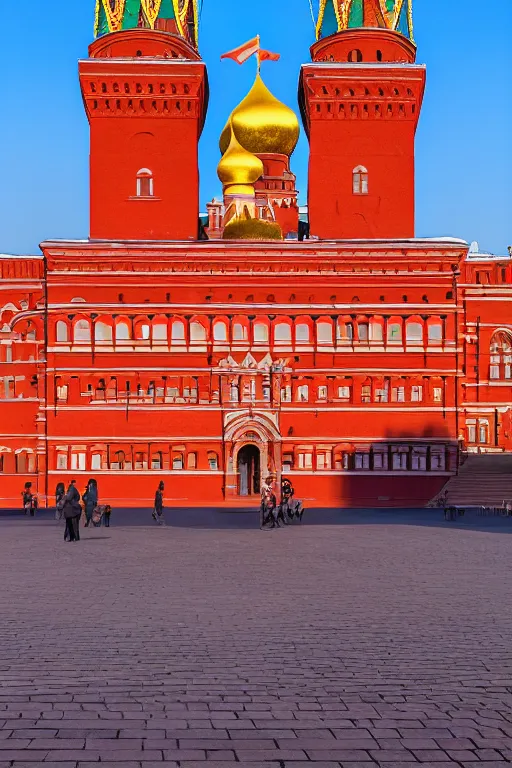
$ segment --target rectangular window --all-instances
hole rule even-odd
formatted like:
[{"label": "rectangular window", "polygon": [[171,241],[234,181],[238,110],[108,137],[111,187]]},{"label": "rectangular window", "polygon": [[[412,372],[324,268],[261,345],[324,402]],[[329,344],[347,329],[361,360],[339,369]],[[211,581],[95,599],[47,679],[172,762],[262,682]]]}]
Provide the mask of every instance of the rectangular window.
[{"label": "rectangular window", "polygon": [[444,453],[432,452],[431,455],[431,470],[436,471],[443,471],[445,468],[445,458]]},{"label": "rectangular window", "polygon": [[173,457],[172,464],[173,471],[174,470],[181,470],[185,467],[184,466],[183,456],[181,454]]},{"label": "rectangular window", "polygon": [[326,401],[328,398],[328,387],[326,386],[319,386],[318,389],[318,400]]},{"label": "rectangular window", "polygon": [[393,470],[400,471],[407,471],[408,453],[404,452],[398,453],[398,452],[393,454]]},{"label": "rectangular window", "polygon": [[86,453],[79,453],[73,452],[71,456],[71,470],[85,471],[86,467]]},{"label": "rectangular window", "polygon": [[411,398],[412,402],[422,402],[423,398],[423,387],[421,386],[413,386],[411,392]]},{"label": "rectangular window", "polygon": [[292,470],[293,466],[293,455],[291,454],[284,454],[283,457],[283,472],[287,472]]},{"label": "rectangular window", "polygon": [[433,390],[433,396],[434,402],[442,402],[443,396],[443,392],[442,388],[436,386]]},{"label": "rectangular window", "polygon": [[405,387],[396,387],[392,389],[392,402],[405,402]]},{"label": "rectangular window", "polygon": [[68,457],[67,453],[58,453],[57,456],[57,470],[67,470],[68,466]]},{"label": "rectangular window", "polygon": [[299,469],[312,469],[312,453],[298,453],[298,461]]},{"label": "rectangular window", "polygon": [[379,342],[379,343],[383,341],[383,326],[379,323],[373,321],[370,325],[370,340],[373,342]]},{"label": "rectangular window", "polygon": [[350,401],[351,395],[351,390],[350,386],[340,386],[342,387],[338,387],[338,398],[345,401]]},{"label": "rectangular window", "polygon": [[370,455],[367,453],[355,452],[355,459],[354,468],[357,470],[368,470],[370,467]]},{"label": "rectangular window", "polygon": [[488,433],[488,421],[479,421],[479,443],[484,445],[489,442]]},{"label": "rectangular window", "polygon": [[371,386],[369,385],[364,385],[363,387],[362,385],[361,396],[361,401],[364,403],[370,403],[371,401]]},{"label": "rectangular window", "polygon": [[317,453],[317,470],[327,470],[331,469],[331,456],[330,452],[321,452],[323,451]]},{"label": "rectangular window", "polygon": [[306,402],[308,401],[309,393],[308,385],[302,385],[297,388],[297,401],[300,402]]},{"label": "rectangular window", "polygon": [[442,325],[438,324],[434,325],[428,325],[428,340],[430,345],[438,345],[442,343]]},{"label": "rectangular window", "polygon": [[375,394],[375,398],[376,402],[381,403],[387,403],[389,400],[389,392],[388,388],[382,388],[380,389],[376,389]]},{"label": "rectangular window", "polygon": [[93,454],[91,460],[91,469],[94,470],[101,470],[101,463],[102,459],[101,454]]},{"label": "rectangular window", "polygon": [[358,340],[361,342],[368,342],[369,336],[369,327],[367,323],[359,323],[358,326]]},{"label": "rectangular window", "polygon": [[211,453],[208,456],[208,461],[210,470],[213,471],[217,471],[218,469],[218,458],[217,454]]},{"label": "rectangular window", "polygon": [[157,454],[152,457],[151,466],[152,470],[161,470],[162,468],[162,458],[161,454]]},{"label": "rectangular window", "polygon": [[59,385],[61,386],[57,386],[57,399],[62,402],[67,402],[68,398],[68,386],[66,385]]},{"label": "rectangular window", "polygon": [[292,389],[290,385],[287,385],[281,389],[281,401],[284,402],[291,402],[292,400]]},{"label": "rectangular window", "polygon": [[187,457],[187,469],[190,470],[195,470],[197,467],[197,454],[195,453],[189,453]]}]

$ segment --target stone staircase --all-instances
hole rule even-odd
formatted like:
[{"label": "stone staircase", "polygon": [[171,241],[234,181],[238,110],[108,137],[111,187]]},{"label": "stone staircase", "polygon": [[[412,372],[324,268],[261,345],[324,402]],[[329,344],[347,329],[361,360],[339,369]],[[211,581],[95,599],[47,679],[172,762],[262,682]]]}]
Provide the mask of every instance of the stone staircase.
[{"label": "stone staircase", "polygon": [[460,468],[458,476],[451,478],[441,493],[447,492],[447,501],[449,505],[498,507],[502,505],[504,501],[512,501],[512,453],[495,454],[469,455],[464,463]]}]

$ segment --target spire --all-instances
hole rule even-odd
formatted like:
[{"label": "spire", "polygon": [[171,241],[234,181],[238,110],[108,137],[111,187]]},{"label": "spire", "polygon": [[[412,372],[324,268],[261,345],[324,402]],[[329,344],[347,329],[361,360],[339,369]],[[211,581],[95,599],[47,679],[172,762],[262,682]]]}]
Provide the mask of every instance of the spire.
[{"label": "spire", "polygon": [[413,41],[412,4],[413,0],[319,0],[319,7],[316,22],[316,30],[318,39],[350,29],[363,28],[381,28],[399,32]]},{"label": "spire", "polygon": [[181,36],[197,48],[199,15],[199,0],[96,0],[95,35],[97,37],[113,32],[140,27],[167,31]]}]

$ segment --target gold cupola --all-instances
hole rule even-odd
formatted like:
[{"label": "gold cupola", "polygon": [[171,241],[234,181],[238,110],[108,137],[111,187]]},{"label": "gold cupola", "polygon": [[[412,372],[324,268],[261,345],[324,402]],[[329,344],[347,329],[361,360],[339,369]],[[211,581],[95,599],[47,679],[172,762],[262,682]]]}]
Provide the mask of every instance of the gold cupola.
[{"label": "gold cupola", "polygon": [[258,72],[255,82],[247,96],[235,109],[222,133],[220,141],[220,149],[223,154],[227,152],[230,146],[231,134],[235,134],[236,139],[243,148],[252,154],[281,154],[290,156],[294,150],[298,141],[300,131],[298,118],[292,110],[272,95]]},{"label": "gold cupola", "polygon": [[255,182],[263,175],[264,169],[262,161],[239,143],[231,126],[228,122],[227,128],[229,132],[228,144],[217,169],[218,176],[223,184],[225,195],[243,195],[254,197],[255,193],[254,188]]}]

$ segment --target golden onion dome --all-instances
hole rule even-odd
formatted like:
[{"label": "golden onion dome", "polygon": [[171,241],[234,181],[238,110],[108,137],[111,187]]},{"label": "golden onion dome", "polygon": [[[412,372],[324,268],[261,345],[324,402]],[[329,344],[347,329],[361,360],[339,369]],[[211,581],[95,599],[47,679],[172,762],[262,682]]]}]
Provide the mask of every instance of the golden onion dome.
[{"label": "golden onion dome", "polygon": [[258,73],[253,86],[247,96],[234,110],[221,136],[220,143],[220,149],[223,154],[227,151],[230,141],[231,125],[238,141],[246,150],[254,154],[275,153],[291,156],[298,141],[300,131],[298,118],[292,110],[273,96],[266,86]]},{"label": "golden onion dome", "polygon": [[231,129],[231,124],[227,125],[230,135],[230,139],[225,152],[218,166],[217,172],[226,192],[230,194],[254,194],[254,183],[263,175],[264,169],[262,161],[242,146]]}]

